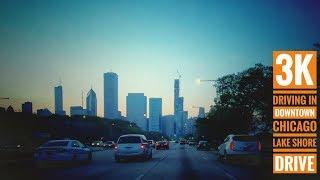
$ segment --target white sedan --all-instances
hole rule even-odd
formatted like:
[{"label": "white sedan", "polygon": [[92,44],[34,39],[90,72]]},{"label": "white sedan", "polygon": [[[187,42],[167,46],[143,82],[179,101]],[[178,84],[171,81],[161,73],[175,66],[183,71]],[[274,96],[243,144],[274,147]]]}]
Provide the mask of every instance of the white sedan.
[{"label": "white sedan", "polygon": [[80,142],[76,140],[51,140],[42,145],[38,148],[36,150],[34,154],[34,160],[36,164],[40,164],[50,162],[80,162],[78,161],[86,162],[90,162],[92,158],[92,151]]},{"label": "white sedan", "polygon": [[227,160],[246,159],[256,161],[260,160],[259,159],[259,153],[261,150],[261,145],[257,138],[258,137],[247,135],[228,135],[226,139],[224,141],[218,148],[218,157],[220,160],[229,161]]}]

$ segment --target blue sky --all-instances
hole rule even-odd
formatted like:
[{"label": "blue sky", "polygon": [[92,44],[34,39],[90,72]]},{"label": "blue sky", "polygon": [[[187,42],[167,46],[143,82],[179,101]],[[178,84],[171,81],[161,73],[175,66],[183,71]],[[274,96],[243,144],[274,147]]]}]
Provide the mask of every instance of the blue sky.
[{"label": "blue sky", "polygon": [[189,111],[191,115],[196,115],[197,111],[191,106],[203,106],[208,110],[213,101],[215,91],[209,83],[196,85],[195,78],[214,79],[229,73],[239,72],[259,62],[271,66],[273,50],[302,49],[311,49],[313,43],[320,40],[320,13],[319,15],[320,4],[315,1],[240,1],[192,1],[186,0],[176,1],[168,0],[152,1],[138,1],[134,0],[122,1],[84,1],[76,0],[6,1],[0,0],[0,77],[0,97],[12,97],[10,101],[0,101],[0,106],[14,105],[16,109],[21,109],[20,103],[28,100],[34,103],[35,108],[42,108],[47,107],[53,111],[53,89],[61,77],[64,93],[64,108],[68,113],[70,105],[81,105],[81,91],[87,92],[92,87],[96,91],[98,99],[98,115],[103,116],[103,73],[111,70],[119,74],[119,108],[125,114],[125,98],[128,92],[143,92],[149,97],[163,97],[163,114],[169,114],[173,113],[173,81],[177,76],[177,68],[182,75],[181,84],[181,95],[185,97],[185,109]]}]

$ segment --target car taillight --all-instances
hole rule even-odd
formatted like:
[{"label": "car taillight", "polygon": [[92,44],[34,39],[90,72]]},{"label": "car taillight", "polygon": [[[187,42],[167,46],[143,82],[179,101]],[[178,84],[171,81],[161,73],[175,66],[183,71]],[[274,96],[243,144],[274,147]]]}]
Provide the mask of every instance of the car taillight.
[{"label": "car taillight", "polygon": [[233,141],[232,140],[230,144],[230,148],[233,152],[235,146],[235,142]]},{"label": "car taillight", "polygon": [[140,147],[142,148],[140,149],[142,149],[146,148],[145,147],[142,143]]},{"label": "car taillight", "polygon": [[260,141],[257,142],[258,150],[261,151],[261,145]]}]

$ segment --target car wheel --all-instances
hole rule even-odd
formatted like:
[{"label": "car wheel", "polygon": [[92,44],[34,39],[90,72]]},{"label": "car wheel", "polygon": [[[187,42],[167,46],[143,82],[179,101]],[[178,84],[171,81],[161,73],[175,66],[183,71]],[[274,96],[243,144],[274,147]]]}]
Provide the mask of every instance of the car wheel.
[{"label": "car wheel", "polygon": [[219,159],[217,160],[221,162],[223,160],[222,155],[218,152],[217,156],[218,155],[217,159]]},{"label": "car wheel", "polygon": [[116,162],[120,162],[120,160],[121,160],[119,156],[115,156],[115,160]]},{"label": "car wheel", "polygon": [[226,162],[230,159],[229,158],[226,152],[224,152],[223,159],[224,162]]},{"label": "car wheel", "polygon": [[75,154],[73,154],[71,161],[73,163],[75,163],[77,160],[77,155]]},{"label": "car wheel", "polygon": [[92,160],[92,152],[89,152],[88,154],[87,163],[90,163]]}]

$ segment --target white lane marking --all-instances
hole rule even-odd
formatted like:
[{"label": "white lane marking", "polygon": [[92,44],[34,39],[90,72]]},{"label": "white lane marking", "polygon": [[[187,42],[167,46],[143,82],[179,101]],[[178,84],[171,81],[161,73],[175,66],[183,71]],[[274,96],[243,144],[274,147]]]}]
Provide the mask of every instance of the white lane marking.
[{"label": "white lane marking", "polygon": [[148,173],[155,167],[163,160],[168,156],[168,154],[164,154],[164,153],[161,155],[165,155],[151,167],[143,174],[142,174],[135,179],[137,180],[142,180],[147,173]]},{"label": "white lane marking", "polygon": [[144,176],[144,174],[141,174],[140,176],[135,179],[137,180],[141,180]]},{"label": "white lane marking", "polygon": [[236,180],[236,178],[228,173],[226,172],[224,172],[227,177],[233,180]]},{"label": "white lane marking", "polygon": [[[236,178],[228,173],[225,169],[220,167],[216,165],[214,166],[221,170],[223,171],[223,172],[229,179],[236,180]],[[205,153],[201,153],[203,157],[202,158],[206,160],[208,160],[205,156],[204,158]]]}]

